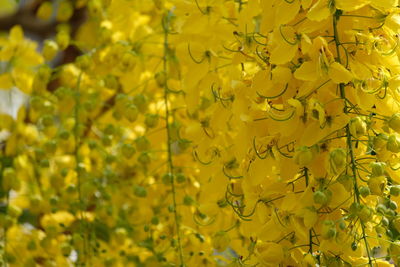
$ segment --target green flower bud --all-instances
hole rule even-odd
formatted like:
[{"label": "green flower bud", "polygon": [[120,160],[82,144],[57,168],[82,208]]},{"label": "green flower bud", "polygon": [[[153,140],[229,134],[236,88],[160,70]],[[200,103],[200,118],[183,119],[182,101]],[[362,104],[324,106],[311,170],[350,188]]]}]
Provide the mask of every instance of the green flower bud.
[{"label": "green flower bud", "polygon": [[389,203],[389,208],[392,210],[397,210],[398,205],[397,204],[395,201],[390,200]]},{"label": "green flower bud", "polygon": [[134,192],[135,196],[139,197],[144,198],[147,196],[147,192],[146,188],[142,187],[144,186],[139,186],[138,185],[134,186]]},{"label": "green flower bud", "polygon": [[153,216],[151,220],[151,224],[156,225],[160,224],[159,223],[159,218],[157,216]]},{"label": "green flower bud", "polygon": [[131,144],[123,144],[120,149],[121,149],[121,154],[127,159],[131,158],[134,154],[135,154],[136,150]]},{"label": "green flower bud", "polygon": [[138,163],[139,162],[144,165],[149,164],[151,160],[151,159],[148,153],[144,152],[143,152],[139,155],[138,159]]},{"label": "green flower bud", "polygon": [[186,178],[184,174],[182,173],[177,173],[176,175],[176,179],[177,183],[182,183],[186,181]]},{"label": "green flower bud", "polygon": [[400,232],[400,217],[397,217],[392,220],[392,224],[397,231]]},{"label": "green flower bud", "polygon": [[349,127],[351,135],[357,138],[366,134],[367,132],[367,126],[364,120],[363,120],[359,117],[355,117],[354,119],[353,117],[350,121]]},{"label": "green flower bud", "polygon": [[301,166],[301,167],[304,166],[308,165],[313,159],[313,154],[310,148],[306,146],[302,146],[298,148],[297,149],[294,158],[295,163]]},{"label": "green flower bud", "polygon": [[400,152],[400,137],[397,135],[393,134],[389,136],[386,147],[388,151],[390,151],[394,153],[396,153]]},{"label": "green flower bud", "polygon": [[135,104],[129,103],[125,106],[124,112],[123,110],[123,116],[130,122],[135,122],[139,114],[139,110]]},{"label": "green flower bud", "polygon": [[353,189],[353,177],[349,175],[345,174],[341,174],[337,179],[338,182],[344,187],[346,191],[351,192]]},{"label": "green flower bud", "polygon": [[212,241],[213,246],[218,252],[222,252],[226,250],[229,245],[231,241],[231,240],[228,233],[224,231],[219,231],[221,232],[218,232],[213,236]]},{"label": "green flower bud", "polygon": [[370,164],[371,169],[372,173],[372,176],[382,176],[384,174],[386,165],[384,162],[373,162],[371,163]]},{"label": "green flower bud", "polygon": [[142,136],[135,139],[135,141],[136,147],[138,151],[145,151],[149,149],[150,147],[150,142],[146,136]]},{"label": "green flower bud", "polygon": [[325,220],[322,225],[321,234],[324,239],[330,239],[335,237],[336,235],[336,229],[335,224],[333,221],[329,220]]},{"label": "green flower bud", "polygon": [[358,216],[362,222],[366,222],[371,219],[372,214],[372,210],[367,206],[366,205],[362,205],[362,207],[360,211],[359,211],[357,215],[358,215]]},{"label": "green flower bud", "polygon": [[72,247],[67,243],[63,243],[61,246],[61,251],[63,256],[66,257],[70,255],[72,251]]},{"label": "green flower bud", "polygon": [[314,191],[313,198],[315,203],[318,204],[323,205],[327,204],[328,200],[328,198],[324,192],[320,191],[316,191],[315,193]]},{"label": "green flower bud", "polygon": [[138,94],[133,97],[133,102],[141,112],[145,112],[147,108],[148,102],[148,100],[146,96],[142,94]]},{"label": "green flower bud", "polygon": [[400,133],[400,113],[395,113],[397,114],[393,114],[391,118],[388,121],[388,126],[393,130],[398,133]]},{"label": "green flower bud", "polygon": [[359,192],[361,196],[365,198],[366,197],[371,194],[369,187],[363,186],[359,188]]},{"label": "green flower bud", "polygon": [[379,176],[377,177],[371,177],[368,181],[368,186],[371,192],[371,194],[380,196],[381,195],[382,195],[385,189],[386,185],[386,178],[383,176]]},{"label": "green flower bud", "polygon": [[376,212],[381,214],[385,214],[387,209],[385,205],[381,204],[378,204],[376,207]]},{"label": "green flower bud", "polygon": [[358,246],[359,245],[355,242],[352,242],[351,247],[353,251],[357,250]]},{"label": "green flower bud", "polygon": [[389,219],[386,217],[382,217],[381,224],[385,226],[388,226],[389,224]]},{"label": "green flower bud", "polygon": [[170,185],[173,179],[174,179],[174,175],[171,173],[165,173],[162,177],[162,182],[166,185]]},{"label": "green flower bud", "polygon": [[346,165],[347,161],[347,154],[345,150],[341,148],[337,148],[330,152],[329,157],[329,161],[331,169],[334,174],[339,174]]},{"label": "green flower bud", "polygon": [[183,200],[184,205],[190,206],[191,205],[195,202],[194,201],[192,197],[188,195],[185,195],[185,196]]},{"label": "green flower bud", "polygon": [[88,70],[91,66],[92,61],[91,57],[87,54],[83,54],[85,55],[78,56],[76,59],[76,63],[79,68],[85,71],[86,70]]},{"label": "green flower bud", "polygon": [[381,149],[386,146],[388,140],[388,136],[384,134],[379,134],[373,138],[373,146],[375,150],[377,150]]},{"label": "green flower bud", "polygon": [[157,72],[154,77],[158,86],[160,87],[164,87],[167,81],[167,76],[165,72],[163,71],[159,72]]},{"label": "green flower bud", "polygon": [[395,196],[399,196],[400,194],[400,186],[398,185],[394,185],[390,187],[390,195]]},{"label": "green flower bud", "polygon": [[145,119],[145,125],[149,128],[153,128],[157,126],[159,119],[159,118],[158,114],[146,114]]}]

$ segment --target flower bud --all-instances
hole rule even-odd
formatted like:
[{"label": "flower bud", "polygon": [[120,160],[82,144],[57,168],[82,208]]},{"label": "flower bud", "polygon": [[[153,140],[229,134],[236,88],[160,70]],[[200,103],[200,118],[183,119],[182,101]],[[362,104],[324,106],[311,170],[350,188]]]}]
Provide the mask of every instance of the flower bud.
[{"label": "flower bud", "polygon": [[72,5],[69,1],[62,1],[58,3],[59,5],[57,12],[57,21],[64,22],[68,21],[70,19],[74,12],[74,9]]},{"label": "flower bud", "polygon": [[386,145],[387,150],[393,152],[393,153],[397,153],[400,152],[400,137],[399,139],[398,135],[393,134],[391,135],[390,135],[387,142],[387,147]]},{"label": "flower bud", "polygon": [[313,196],[314,202],[321,205],[325,205],[328,201],[328,199],[326,195],[325,196],[324,192],[320,191],[315,191],[317,192],[314,192]]},{"label": "flower bud", "polygon": [[120,71],[124,72],[132,70],[136,64],[136,59],[133,53],[128,52],[123,54],[118,66],[120,70]]},{"label": "flower bud", "polygon": [[139,111],[136,105],[131,103],[128,103],[123,111],[123,114],[126,119],[130,122],[135,122],[139,114]]},{"label": "flower bud", "polygon": [[218,232],[213,236],[212,243],[216,251],[221,252],[225,251],[229,245],[231,241],[231,240],[228,233],[224,231],[219,231],[221,232]]},{"label": "flower bud", "polygon": [[121,147],[121,152],[123,156],[127,159],[131,158],[131,157],[135,154],[136,150],[131,144],[123,144]]},{"label": "flower bud", "polygon": [[309,164],[313,159],[313,154],[310,148],[306,146],[302,146],[298,148],[297,149],[296,153],[294,157],[295,163],[301,166],[305,166]]},{"label": "flower bud", "polygon": [[370,219],[372,215],[372,211],[368,206],[364,205],[362,205],[362,207],[360,211],[359,211],[357,215],[358,215],[358,216],[362,222],[366,222]]},{"label": "flower bud", "polygon": [[377,150],[381,149],[386,146],[388,138],[388,136],[384,134],[379,134],[373,138],[373,146],[375,150]]},{"label": "flower bud", "polygon": [[363,120],[359,117],[354,117],[356,118],[352,118],[350,121],[349,127],[351,135],[357,138],[366,134],[367,130],[367,126],[364,120]]},{"label": "flower bud", "polygon": [[316,262],[312,254],[310,253],[306,253],[304,257],[302,262],[304,266],[316,266]]},{"label": "flower bud", "polygon": [[388,204],[390,209],[393,210],[397,210],[398,207],[396,202],[391,200],[390,200]]},{"label": "flower bud", "polygon": [[393,130],[398,133],[400,133],[400,113],[395,113],[397,114],[393,114],[391,118],[388,121],[388,126]]},{"label": "flower bud", "polygon": [[329,220],[325,220],[322,225],[321,234],[324,239],[330,239],[336,236],[336,229],[335,224],[333,221]]},{"label": "flower bud", "polygon": [[394,185],[390,187],[390,195],[395,196],[399,196],[400,194],[400,186],[398,185]]},{"label": "flower bud", "polygon": [[359,192],[361,196],[365,198],[366,197],[371,194],[369,187],[363,186],[359,188]]},{"label": "flower bud", "polygon": [[133,102],[141,112],[145,112],[147,108],[148,102],[148,101],[147,97],[143,94],[136,94],[133,98]]},{"label": "flower bud", "polygon": [[82,70],[88,70],[90,68],[92,61],[91,57],[87,54],[83,54],[85,55],[78,56],[76,59],[76,65]]},{"label": "flower bud", "polygon": [[400,232],[400,217],[397,217],[393,219],[392,224],[397,231]]},{"label": "flower bud", "polygon": [[149,128],[153,128],[157,126],[159,119],[159,118],[158,114],[146,114],[145,119],[145,125]]},{"label": "flower bud", "polygon": [[[15,188],[16,186],[19,190],[20,185],[20,181],[18,179],[14,168],[6,168],[3,170],[2,183],[3,190],[17,189]],[[17,184],[18,186],[15,185]]]},{"label": "flower bud", "polygon": [[337,179],[338,182],[344,187],[346,191],[351,192],[353,189],[354,182],[353,181],[353,177],[347,174],[341,174]]},{"label": "flower bud", "polygon": [[55,41],[51,40],[45,40],[44,43],[43,50],[42,52],[44,57],[46,61],[50,61],[54,58],[57,53],[59,49],[58,45]]},{"label": "flower bud", "polygon": [[[389,249],[390,255],[400,255],[400,241],[394,241],[390,243],[390,247]],[[399,229],[400,231],[400,228]]]},{"label": "flower bud", "polygon": [[167,81],[167,76],[165,72],[163,71],[159,71],[161,72],[157,72],[154,76],[156,82],[159,87],[164,87]]},{"label": "flower bud", "polygon": [[149,149],[150,147],[150,142],[146,136],[141,136],[135,139],[135,141],[136,147],[138,151],[145,151]]},{"label": "flower bud", "polygon": [[71,253],[72,252],[72,248],[70,244],[66,243],[63,243],[61,246],[61,250],[62,254],[64,257],[68,257]]},{"label": "flower bud", "polygon": [[386,165],[384,162],[374,162],[370,163],[370,165],[372,174],[370,175],[375,176],[382,176],[384,174]]},{"label": "flower bud", "polygon": [[368,181],[368,186],[370,190],[372,195],[376,195],[380,196],[383,194],[386,184],[386,178],[383,176],[380,176],[376,177],[371,177]]},{"label": "flower bud", "polygon": [[115,238],[116,242],[120,245],[124,244],[125,241],[127,237],[127,232],[125,228],[119,227],[115,230]]},{"label": "flower bud", "polygon": [[376,207],[376,212],[380,213],[381,214],[386,214],[387,209],[385,205],[382,204],[378,204]]},{"label": "flower bud", "polygon": [[331,169],[331,171],[335,174],[339,174],[346,165],[347,161],[347,154],[345,150],[341,148],[337,148],[330,152],[329,157],[329,161]]},{"label": "flower bud", "polygon": [[145,187],[141,186],[138,186],[138,185],[134,187],[134,192],[135,196],[142,198],[145,198],[147,195],[147,191]]},{"label": "flower bud", "polygon": [[69,32],[66,30],[61,30],[56,34],[56,38],[55,38],[58,45],[61,50],[63,50],[67,48],[69,46],[70,40]]},{"label": "flower bud", "polygon": [[139,155],[138,159],[138,163],[139,162],[144,165],[149,164],[151,160],[151,159],[148,153],[144,152],[143,152]]},{"label": "flower bud", "polygon": [[44,1],[39,7],[36,13],[36,16],[40,19],[45,20],[49,20],[51,17],[53,13],[53,5],[51,1]]}]

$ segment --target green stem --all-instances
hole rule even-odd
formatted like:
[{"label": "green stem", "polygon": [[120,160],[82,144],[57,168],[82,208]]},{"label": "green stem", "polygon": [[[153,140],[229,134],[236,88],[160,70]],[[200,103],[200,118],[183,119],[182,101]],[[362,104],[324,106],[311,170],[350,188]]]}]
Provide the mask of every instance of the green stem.
[{"label": "green stem", "polygon": [[[360,204],[360,200],[357,180],[357,176],[356,165],[353,147],[352,142],[352,136],[350,130],[349,124],[347,124],[345,128],[346,130],[346,137],[347,145],[349,153],[351,160],[351,169],[354,182],[354,187],[355,201]],[[334,38],[336,49],[337,55],[336,62],[341,63],[340,45],[340,41],[337,26],[338,20],[341,15],[338,10],[333,16],[333,22]],[[360,220],[360,226],[361,224],[363,238],[366,248],[368,259],[368,265],[372,267],[372,261],[368,242],[366,238],[365,231],[365,227],[364,223]],[[345,85],[342,83],[339,84],[340,92],[340,96],[342,99],[346,99],[345,89]],[[348,114],[348,104],[346,100],[345,102],[344,113]]]},{"label": "green stem", "polygon": [[[3,235],[3,262],[5,267],[8,267],[8,261],[7,254],[8,256],[7,249],[7,232],[8,230],[7,223],[6,223],[3,230],[4,231]],[[7,190],[6,197],[6,204],[5,211],[5,215],[6,217],[8,213],[9,199],[9,194],[10,190]],[[2,163],[0,169],[1,174],[2,176],[4,168]]]},{"label": "green stem", "polygon": [[[312,233],[313,229],[312,227],[309,231],[309,253],[313,254],[313,239],[312,241],[313,236]],[[308,187],[309,183],[309,179],[308,168],[304,167],[304,174],[306,187]]]},{"label": "green stem", "polygon": [[[168,103],[169,90],[168,85],[166,80],[164,86],[164,96],[165,114],[165,118],[167,134],[167,143],[168,169],[169,173],[174,174],[174,168],[171,148],[172,142],[171,144],[172,139],[171,138],[172,132],[169,121],[171,117],[171,115]],[[178,251],[179,252],[180,264],[181,267],[185,266],[183,257],[183,253],[181,241],[180,227],[179,218],[177,210],[176,191],[174,175],[171,175],[171,185],[173,205],[173,210],[177,235]],[[168,39],[170,17],[169,13],[163,17],[163,22],[162,22],[164,33],[164,45],[163,66],[163,70],[167,78],[168,77],[167,60],[169,50]]]},{"label": "green stem", "polygon": [[[77,177],[77,186],[79,206],[80,220],[80,231],[83,238],[83,247],[84,267],[88,259],[88,243],[86,230],[88,229],[85,224],[88,222],[84,219],[83,206],[83,200],[81,188],[81,175],[80,166],[81,158],[79,154],[80,137],[79,136],[79,116],[80,116],[79,112],[80,108],[80,85],[83,73],[81,72],[78,77],[76,89],[75,100],[74,116],[75,122],[74,129],[75,147],[74,151],[75,161],[75,170]],[[79,267],[79,259],[77,263]]]}]

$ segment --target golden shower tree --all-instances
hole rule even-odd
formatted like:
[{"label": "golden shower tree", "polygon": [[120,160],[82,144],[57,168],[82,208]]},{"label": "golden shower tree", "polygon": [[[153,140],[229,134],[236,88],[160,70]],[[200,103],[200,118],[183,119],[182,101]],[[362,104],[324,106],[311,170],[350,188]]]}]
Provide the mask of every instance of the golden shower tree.
[{"label": "golden shower tree", "polygon": [[400,261],[400,216],[397,205],[400,195],[400,11],[398,0],[86,0],[36,1],[18,4],[13,0],[0,1],[0,28],[5,31],[0,37],[0,88],[5,102],[17,94],[27,103],[14,108],[15,114],[6,109],[1,113],[0,236],[2,266],[355,266],[392,266]]}]

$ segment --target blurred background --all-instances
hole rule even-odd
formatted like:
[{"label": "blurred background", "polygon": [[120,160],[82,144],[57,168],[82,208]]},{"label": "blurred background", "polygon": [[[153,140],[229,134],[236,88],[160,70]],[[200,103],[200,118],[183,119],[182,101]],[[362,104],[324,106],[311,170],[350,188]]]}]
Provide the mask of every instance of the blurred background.
[{"label": "blurred background", "polygon": [[[70,36],[74,36],[78,28],[86,19],[86,4],[87,0],[56,0],[52,1],[34,0],[0,0],[0,37],[6,38],[11,28],[17,25],[21,26],[24,32],[24,37],[38,43],[37,49],[42,50],[46,40],[50,41],[55,39],[60,31],[67,31]],[[0,88],[0,113],[7,113],[15,118],[19,107],[28,103],[28,96],[16,87],[9,89]],[[81,54],[79,49],[71,42],[65,50],[59,49],[53,60],[47,63],[53,67],[73,61],[77,56]],[[0,61],[0,74],[6,71],[8,62]],[[0,140],[5,138],[5,133],[0,133]],[[0,42],[0,50],[3,48]]]}]

